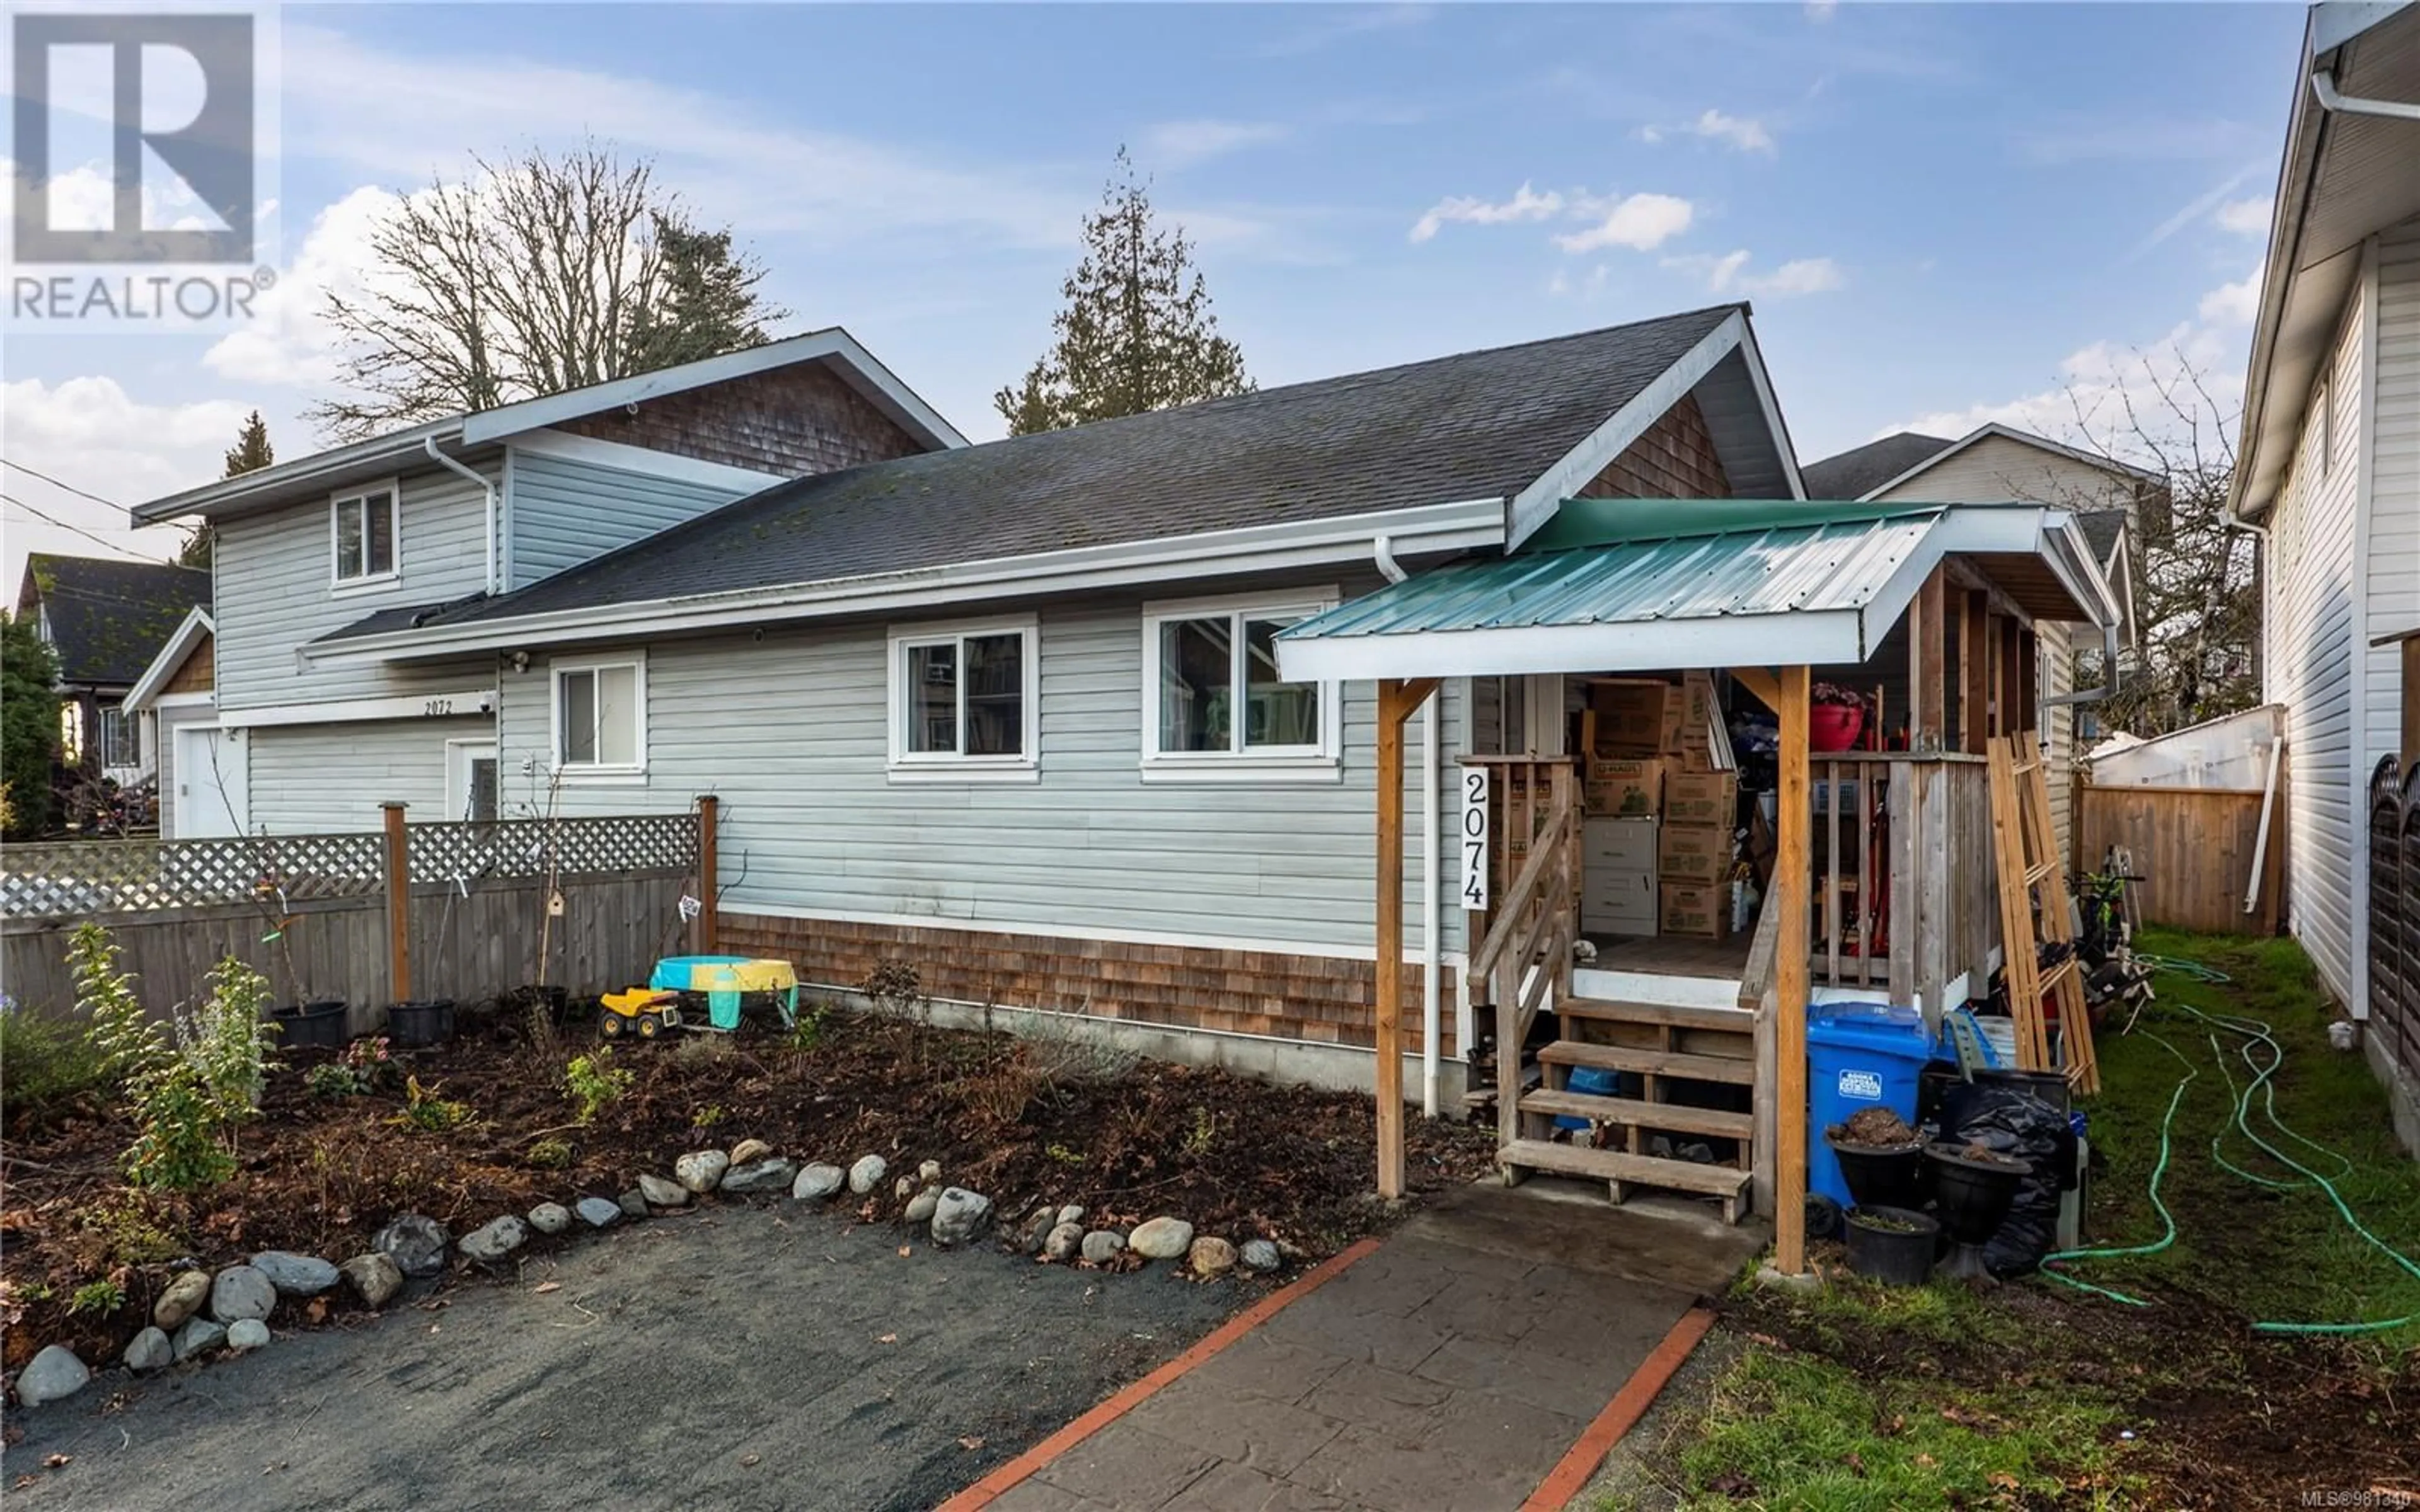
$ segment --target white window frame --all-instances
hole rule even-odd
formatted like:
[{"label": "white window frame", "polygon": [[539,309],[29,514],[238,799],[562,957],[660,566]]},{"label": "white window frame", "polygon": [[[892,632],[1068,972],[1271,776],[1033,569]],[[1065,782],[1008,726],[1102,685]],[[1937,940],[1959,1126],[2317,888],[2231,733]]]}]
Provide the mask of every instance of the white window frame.
[{"label": "white window frame", "polygon": [[[104,705],[99,711],[98,743],[101,764],[104,769],[114,771],[139,770],[142,765],[142,728],[139,713],[126,709],[121,705]],[[114,759],[111,738],[111,725],[113,715],[133,748],[130,760],[118,761]]]},{"label": "white window frame", "polygon": [[[1039,781],[1040,709],[1040,661],[1038,616],[1030,615],[893,626],[889,630],[887,663],[889,749],[888,777],[893,782]],[[912,751],[908,733],[914,712],[908,669],[910,649],[938,644],[959,644],[955,666],[963,672],[965,640],[1015,634],[1021,638],[1021,748],[1020,754],[972,756],[953,752]],[[965,743],[964,675],[958,679],[957,731],[961,748]]]},{"label": "white window frame", "polygon": [[1250,748],[1243,747],[1244,720],[1233,720],[1233,745],[1226,751],[1164,751],[1160,749],[1161,627],[1166,622],[1227,616],[1231,619],[1236,688],[1249,686],[1241,659],[1245,644],[1242,621],[1280,617],[1300,621],[1335,608],[1341,601],[1341,593],[1333,586],[1275,594],[1257,594],[1145,603],[1141,620],[1141,697],[1140,771],[1144,781],[1336,781],[1342,778],[1342,688],[1335,681],[1319,681],[1318,746]]},{"label": "white window frame", "polygon": [[[549,702],[549,757],[554,771],[566,784],[615,785],[643,785],[647,778],[649,710],[646,658],[643,653],[550,663],[548,681]],[[623,669],[633,670],[637,725],[633,764],[571,763],[565,760],[562,725],[563,682],[566,676]]]},{"label": "white window frame", "polygon": [[[401,579],[402,536],[400,518],[400,487],[397,479],[390,478],[334,491],[330,496],[328,517],[331,593],[338,597],[386,592],[397,586]],[[347,505],[365,505],[367,500],[382,492],[387,496],[390,520],[391,560],[388,570],[348,578],[341,575],[338,521]],[[364,559],[366,566],[367,517],[365,511]]]}]

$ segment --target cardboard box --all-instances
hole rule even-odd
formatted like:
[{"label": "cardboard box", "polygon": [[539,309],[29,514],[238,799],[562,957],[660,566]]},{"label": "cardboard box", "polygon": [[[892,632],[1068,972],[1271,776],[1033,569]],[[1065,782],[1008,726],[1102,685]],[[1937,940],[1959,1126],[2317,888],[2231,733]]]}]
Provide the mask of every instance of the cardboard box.
[{"label": "cardboard box", "polygon": [[1590,712],[1594,716],[1594,754],[1657,756],[1668,748],[1668,704],[1676,688],[1661,681],[1625,681],[1606,680],[1590,685]]},{"label": "cardboard box", "polygon": [[1712,677],[1707,672],[1692,671],[1686,674],[1682,689],[1679,721],[1681,733],[1684,738],[1693,735],[1700,741],[1704,741],[1719,716]]},{"label": "cardboard box", "polygon": [[1714,884],[1727,880],[1731,865],[1731,827],[1728,825],[1666,824],[1660,828],[1658,874],[1664,881]]},{"label": "cardboard box", "polygon": [[1661,809],[1665,764],[1659,757],[1620,758],[1595,757],[1588,762],[1582,791],[1583,810],[1586,815],[1654,817]]},{"label": "cardboard box", "polygon": [[1668,772],[1665,777],[1664,813],[1668,823],[1730,827],[1737,822],[1737,774],[1685,770]]},{"label": "cardboard box", "polygon": [[1730,937],[1729,887],[1716,885],[1680,884],[1666,882],[1660,888],[1659,924],[1663,933],[1719,939]]}]

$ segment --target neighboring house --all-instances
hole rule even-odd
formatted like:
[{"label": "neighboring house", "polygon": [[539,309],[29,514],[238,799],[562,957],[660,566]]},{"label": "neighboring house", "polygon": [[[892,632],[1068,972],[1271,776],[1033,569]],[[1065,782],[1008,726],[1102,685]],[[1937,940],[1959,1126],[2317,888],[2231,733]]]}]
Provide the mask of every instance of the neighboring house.
[{"label": "neighboring house", "polygon": [[2232,508],[2265,531],[2262,668],[2267,700],[2287,709],[2287,914],[2323,981],[2357,1019],[2369,1015],[2366,789],[2373,767],[2398,748],[2401,704],[2396,646],[2380,640],[2420,621],[2420,5],[2327,5],[2311,9],[2294,92],[2253,338]]},{"label": "neighboring house", "polygon": [[[2134,593],[2137,575],[2134,540],[2144,504],[2161,486],[2155,474],[1994,422],[1954,440],[1903,431],[1806,466],[1803,472],[1810,497],[1865,501],[1972,502],[2016,501],[2049,504],[2073,511],[2103,577],[2117,593],[2123,615],[2113,647],[2096,647],[2095,668],[2106,669],[2112,648],[2121,673],[2139,648]],[[2063,842],[2069,835],[2079,712],[2089,705],[2076,699],[2077,647],[2064,625],[2040,627],[2042,733],[2053,819]]]},{"label": "neighboring house", "polygon": [[155,743],[159,833],[166,840],[214,838],[240,833],[241,797],[230,783],[237,774],[221,766],[226,738],[219,732],[214,699],[214,620],[209,609],[194,608],[177,627],[126,696],[123,708],[141,718]]},{"label": "neighboring house", "polygon": [[62,706],[61,753],[68,767],[130,788],[149,778],[157,764],[158,743],[147,718],[124,706],[127,694],[186,616],[209,603],[211,579],[206,572],[161,563],[79,557],[39,552],[29,554],[18,599],[18,614],[35,620],[39,634],[56,653]]},{"label": "neighboring house", "polygon": [[[844,332],[832,329],[615,382],[421,425],[221,481],[135,509],[137,523],[200,516],[214,526],[217,592],[209,638],[212,721],[196,725],[170,759],[186,766],[175,784],[193,799],[198,771],[212,773],[208,804],[178,820],[178,833],[348,831],[376,826],[380,800],[405,801],[418,818],[458,818],[493,811],[500,799],[496,712],[500,657],[491,651],[377,667],[327,668],[307,653],[312,641],[362,621],[401,627],[449,606],[507,593],[742,497],[803,475],[962,444],[963,438]],[[158,639],[126,675],[131,685]]]}]

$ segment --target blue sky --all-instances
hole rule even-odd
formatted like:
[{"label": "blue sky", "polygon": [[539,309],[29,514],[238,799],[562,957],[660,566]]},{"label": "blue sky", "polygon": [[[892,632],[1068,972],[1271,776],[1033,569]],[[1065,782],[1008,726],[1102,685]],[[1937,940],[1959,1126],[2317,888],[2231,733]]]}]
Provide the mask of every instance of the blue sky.
[{"label": "blue sky", "polygon": [[[2304,12],[2288,6],[1140,7],[284,7],[278,231],[287,279],[278,330],[240,338],[11,337],[6,353],[8,457],[127,504],[210,477],[243,409],[261,408],[282,456],[317,449],[299,414],[329,383],[326,342],[308,314],[318,286],[347,280],[382,196],[462,169],[467,156],[596,136],[658,158],[659,177],[753,248],[798,329],[843,323],[971,436],[1000,434],[988,398],[1042,347],[1078,224],[1122,142],[1131,147],[1163,212],[1194,234],[1222,324],[1264,386],[1749,298],[1785,414],[1806,461],[1916,422],[1952,432],[1991,417],[2059,428],[2065,382],[2100,393],[2127,383],[2132,352],[2185,350],[2228,394],[2238,386]],[[109,512],[10,469],[8,493],[153,552],[175,543],[111,532]],[[10,506],[6,572],[12,583],[26,546],[73,546]]]}]

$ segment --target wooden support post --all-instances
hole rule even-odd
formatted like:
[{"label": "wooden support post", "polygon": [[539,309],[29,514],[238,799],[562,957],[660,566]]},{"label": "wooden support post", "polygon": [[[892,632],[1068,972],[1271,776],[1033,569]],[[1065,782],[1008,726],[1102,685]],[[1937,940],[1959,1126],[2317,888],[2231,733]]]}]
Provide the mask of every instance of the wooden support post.
[{"label": "wooden support post", "polygon": [[698,797],[698,837],[697,858],[700,911],[696,930],[699,954],[719,954],[718,864],[719,798],[711,794]]},{"label": "wooden support post", "polygon": [[385,864],[384,887],[388,917],[390,965],[390,1001],[401,1002],[412,999],[412,984],[410,942],[410,870],[406,803],[389,800],[381,805],[383,815]]},{"label": "wooden support post", "polygon": [[1436,679],[1403,681],[1379,680],[1376,744],[1376,887],[1374,1050],[1376,1055],[1377,1190],[1382,1199],[1400,1199],[1405,1188],[1402,1028],[1404,947],[1404,728],[1407,717],[1436,689]]},{"label": "wooden support post", "polygon": [[2019,641],[2024,629],[2013,617],[2000,620],[2000,637],[1994,643],[1999,726],[1997,733],[2002,735],[2014,735],[2027,727],[2023,720]]},{"label": "wooden support post", "polygon": [[1770,906],[1780,910],[1775,955],[1776,1146],[1775,1182],[1776,1265],[1783,1273],[1796,1274],[1805,1271],[1805,1208],[1807,1186],[1807,1081],[1806,1030],[1810,963],[1811,798],[1809,770],[1810,668],[1804,665],[1781,669],[1776,814],[1777,842]]},{"label": "wooden support post", "polygon": [[1960,699],[1958,724],[1960,750],[1979,755],[1985,751],[1990,701],[1989,671],[1989,597],[1985,592],[1971,590],[1962,594],[1962,610],[1959,624]]},{"label": "wooden support post", "polygon": [[2040,731],[2039,701],[2040,681],[2038,668],[2039,638],[2030,627],[2012,625],[2017,646],[2015,672],[2016,684],[2012,699],[2016,711],[2014,729],[2018,731]]},{"label": "wooden support post", "polygon": [[1937,567],[1920,589],[1912,611],[1910,697],[1911,701],[1911,746],[1916,751],[1939,751],[1945,748],[1947,692],[1947,589],[1944,570]]}]

